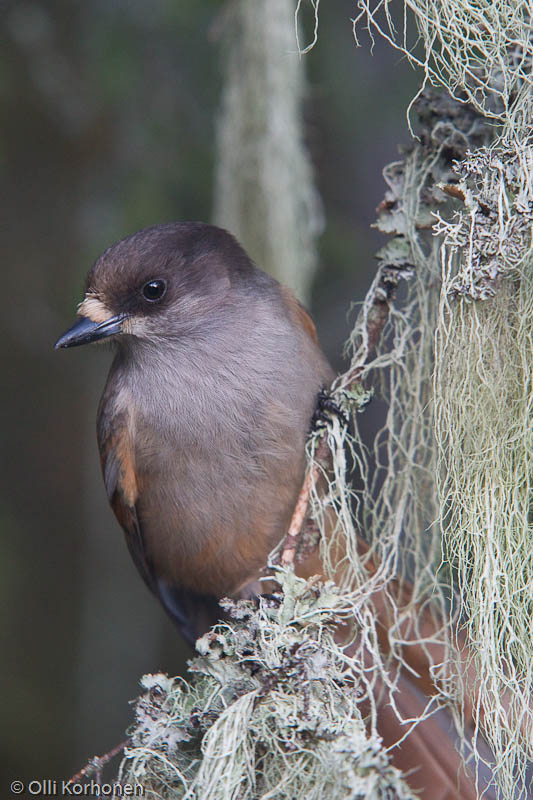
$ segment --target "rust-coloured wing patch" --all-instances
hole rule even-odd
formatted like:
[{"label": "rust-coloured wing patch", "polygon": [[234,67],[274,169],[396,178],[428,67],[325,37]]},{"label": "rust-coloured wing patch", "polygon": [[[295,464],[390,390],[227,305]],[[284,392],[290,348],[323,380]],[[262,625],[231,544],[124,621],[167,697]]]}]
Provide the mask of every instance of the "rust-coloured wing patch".
[{"label": "rust-coloured wing patch", "polygon": [[135,471],[134,452],[130,437],[125,426],[120,426],[108,440],[105,450],[101,450],[102,467],[104,474],[104,480],[110,501],[112,502],[114,495],[118,492],[129,507],[135,507],[138,497],[138,489]]},{"label": "rust-coloured wing patch", "polygon": [[314,342],[318,344],[318,339],[315,325],[310,316],[291,290],[285,286],[281,286],[281,292],[282,296],[293,322],[298,326],[304,329]]},{"label": "rust-coloured wing patch", "polygon": [[145,546],[137,511],[138,489],[135,471],[134,450],[125,416],[116,414],[111,417],[106,413],[106,409],[102,408],[98,416],[97,433],[104,482],[109,501],[117,519],[124,531],[129,551],[139,572],[150,589],[155,592],[155,585],[153,572],[147,560]]}]

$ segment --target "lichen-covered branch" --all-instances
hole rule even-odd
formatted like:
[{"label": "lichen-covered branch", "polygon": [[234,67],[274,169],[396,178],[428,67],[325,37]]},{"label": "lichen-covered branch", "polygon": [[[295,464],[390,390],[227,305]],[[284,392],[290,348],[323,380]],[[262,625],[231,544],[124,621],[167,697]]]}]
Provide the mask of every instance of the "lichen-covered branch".
[{"label": "lichen-covered branch", "polygon": [[132,784],[141,783],[148,797],[170,800],[189,798],[197,800],[228,800],[232,798],[273,798],[283,800],[365,797],[374,800],[416,800],[382,748],[378,733],[368,733],[362,715],[360,681],[366,681],[363,664],[347,672],[344,651],[335,641],[336,627],[351,614],[340,592],[332,583],[316,586],[295,577],[290,571],[278,571],[279,592],[258,602],[225,603],[231,619],[204,636],[196,645],[200,655],[190,663],[191,679],[188,683],[162,675],[146,675],[142,681],[144,692],[136,704],[136,724],[121,770],[120,780]]}]

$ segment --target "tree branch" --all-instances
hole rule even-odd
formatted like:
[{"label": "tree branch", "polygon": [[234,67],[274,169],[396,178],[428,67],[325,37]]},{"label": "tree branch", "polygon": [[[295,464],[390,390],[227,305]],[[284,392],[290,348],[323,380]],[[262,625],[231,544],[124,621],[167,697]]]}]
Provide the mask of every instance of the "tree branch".
[{"label": "tree branch", "polygon": [[[387,321],[389,313],[389,305],[394,295],[394,290],[402,277],[407,277],[408,271],[381,264],[378,278],[369,291],[365,304],[368,309],[366,317],[366,345],[359,361],[351,366],[341,378],[338,384],[339,388],[353,390],[361,381],[361,377],[365,366],[368,362],[378,342]],[[281,552],[281,564],[286,567],[294,563],[300,542],[304,523],[308,510],[311,492],[319,477],[322,468],[328,468],[330,460],[330,453],[327,441],[327,429],[323,430],[315,452],[313,463],[308,466],[304,480]]]},{"label": "tree branch", "polygon": [[104,768],[111,760],[125,749],[130,743],[129,739],[127,739],[107,753],[101,756],[93,756],[85,766],[80,771],[70,778],[69,783],[77,783],[83,779],[96,773],[97,782],[100,782],[101,774]]}]

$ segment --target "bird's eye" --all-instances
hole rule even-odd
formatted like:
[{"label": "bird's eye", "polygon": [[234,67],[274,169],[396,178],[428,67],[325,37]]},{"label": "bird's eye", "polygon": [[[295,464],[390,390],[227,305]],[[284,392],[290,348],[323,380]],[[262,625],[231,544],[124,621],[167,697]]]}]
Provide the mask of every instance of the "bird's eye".
[{"label": "bird's eye", "polygon": [[166,281],[159,279],[155,280],[148,281],[143,287],[142,290],[143,297],[150,302],[155,302],[161,299],[164,295],[166,291]]}]

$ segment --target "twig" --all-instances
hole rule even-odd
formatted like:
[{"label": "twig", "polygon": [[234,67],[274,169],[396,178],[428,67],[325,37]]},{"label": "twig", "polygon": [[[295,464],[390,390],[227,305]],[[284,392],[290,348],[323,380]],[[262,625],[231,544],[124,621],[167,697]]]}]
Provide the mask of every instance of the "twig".
[{"label": "twig", "polygon": [[129,740],[125,740],[107,753],[101,756],[95,756],[77,773],[69,779],[68,783],[77,783],[84,778],[96,773],[98,779],[99,778],[103,769],[113,758],[124,750],[129,744]]},{"label": "twig", "polygon": [[[345,388],[353,389],[360,381],[363,370],[376,346],[388,318],[390,301],[394,290],[403,274],[401,270],[393,270],[385,265],[380,272],[380,277],[370,291],[372,295],[366,320],[366,347],[361,359],[358,363],[350,368],[343,377],[340,385]],[[301,537],[303,526],[307,513],[312,489],[318,478],[322,467],[328,462],[330,454],[327,442],[326,429],[321,435],[315,454],[313,464],[308,467],[283,546],[280,560],[283,566],[288,566],[294,563]]]},{"label": "twig", "polygon": [[303,525],[309,503],[310,493],[318,475],[318,468],[316,464],[312,464],[308,469],[302,486],[285,540],[284,547],[282,552],[281,561],[282,566],[286,567],[292,564],[294,560],[298,546]]}]

